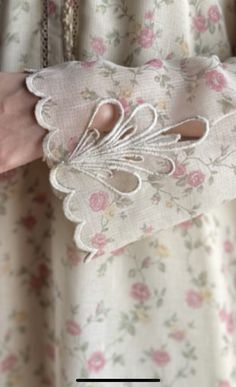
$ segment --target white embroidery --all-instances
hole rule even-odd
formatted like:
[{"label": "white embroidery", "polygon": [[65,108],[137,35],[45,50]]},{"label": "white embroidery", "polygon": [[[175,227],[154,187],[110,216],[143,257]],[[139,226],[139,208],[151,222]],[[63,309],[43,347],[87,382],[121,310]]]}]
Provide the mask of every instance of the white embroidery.
[{"label": "white embroidery", "polygon": [[[77,224],[74,235],[74,240],[78,248],[88,252],[83,262],[89,262],[96,254],[98,250],[86,245],[81,239],[81,232],[87,220],[77,218],[71,210],[70,203],[74,195],[78,194],[77,190],[65,186],[60,183],[57,176],[60,167],[68,165],[70,169],[73,167],[78,171],[95,179],[103,184],[114,192],[120,195],[128,195],[133,194],[141,189],[142,181],[141,174],[155,174],[160,173],[137,165],[139,161],[144,161],[146,155],[159,157],[164,160],[168,160],[172,167],[169,173],[163,172],[164,175],[171,175],[175,170],[175,163],[165,152],[191,148],[199,144],[205,139],[209,132],[209,120],[202,116],[196,116],[189,118],[174,125],[159,129],[155,129],[157,123],[158,115],[156,108],[151,103],[143,103],[134,108],[129,117],[125,118],[124,108],[118,99],[109,98],[100,100],[97,105],[95,110],[75,149],[65,157],[64,161],[58,162],[51,152],[49,145],[52,138],[60,129],[45,122],[42,114],[45,103],[53,98],[45,95],[34,87],[33,82],[37,72],[26,77],[26,84],[29,91],[42,98],[37,103],[35,107],[35,115],[38,123],[45,128],[49,129],[49,133],[44,137],[43,144],[44,160],[51,161],[57,161],[56,166],[53,166],[50,171],[50,182],[55,189],[66,194],[66,196],[63,200],[63,209],[66,217]],[[107,134],[102,137],[100,133],[97,129],[92,127],[95,116],[102,104],[112,103],[117,105],[120,110],[120,117],[112,130]],[[193,120],[201,120],[205,125],[205,131],[202,137],[194,141],[178,141],[182,138],[180,134],[172,134],[162,135],[171,128]],[[106,176],[112,177],[114,171],[120,171],[127,172],[137,178],[137,184],[135,188],[127,193],[115,188],[105,180]],[[151,123],[145,130],[138,132],[138,122],[134,124],[132,121],[138,112],[143,109],[149,109],[153,116]]]},{"label": "white embroidery", "polygon": [[[110,99],[103,99],[98,103],[90,121],[80,140],[74,150],[62,163],[71,165],[77,170],[94,178],[119,195],[130,195],[136,193],[141,187],[142,180],[140,174],[143,173],[148,175],[161,173],[137,165],[137,162],[144,161],[146,155],[159,156],[163,161],[168,160],[172,167],[169,173],[164,172],[161,174],[170,175],[175,172],[175,164],[172,159],[163,153],[180,149],[187,149],[192,147],[203,140],[207,136],[209,129],[208,120],[203,117],[198,116],[178,123],[178,125],[194,119],[202,120],[205,124],[205,133],[198,141],[188,141],[177,144],[181,138],[181,134],[162,135],[175,125],[156,130],[158,115],[156,108],[149,103],[142,103],[135,108],[127,119],[124,119],[125,114],[123,106],[118,99],[108,98]],[[95,128],[91,129],[95,116],[102,105],[109,103],[116,104],[120,110],[120,117],[112,130],[102,138],[99,131]],[[101,176],[101,172],[106,175],[112,177],[114,170],[127,172],[137,177],[137,187],[129,192],[123,192],[105,181]],[[135,127],[131,122],[137,113],[143,109],[148,109],[152,112],[153,116],[152,122],[148,128],[142,132],[137,133],[137,128],[138,122]],[[126,134],[124,139],[120,138]]]}]

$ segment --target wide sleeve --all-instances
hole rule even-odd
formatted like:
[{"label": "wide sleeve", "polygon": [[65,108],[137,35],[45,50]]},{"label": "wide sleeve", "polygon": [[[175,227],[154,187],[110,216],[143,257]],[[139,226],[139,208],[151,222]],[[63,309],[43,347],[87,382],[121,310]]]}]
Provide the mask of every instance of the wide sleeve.
[{"label": "wide sleeve", "polygon": [[[75,224],[74,240],[78,248],[86,252],[86,261],[114,251],[125,245],[163,229],[168,228],[211,209],[223,202],[236,198],[236,57],[231,58],[222,63],[217,55],[206,57],[200,56],[181,59],[163,60],[156,58],[139,67],[129,68],[118,65],[102,58],[89,61],[72,61],[39,70],[28,70],[26,85],[30,92],[40,97],[35,108],[35,117],[39,124],[48,130],[43,142],[44,159],[50,168],[50,183],[56,195],[62,199],[64,215]],[[104,133],[93,125],[94,118],[104,103],[113,103],[118,113],[116,122],[110,131]],[[191,138],[191,131],[194,126],[201,128],[201,137]],[[183,137],[177,132],[181,125],[190,134]]]}]

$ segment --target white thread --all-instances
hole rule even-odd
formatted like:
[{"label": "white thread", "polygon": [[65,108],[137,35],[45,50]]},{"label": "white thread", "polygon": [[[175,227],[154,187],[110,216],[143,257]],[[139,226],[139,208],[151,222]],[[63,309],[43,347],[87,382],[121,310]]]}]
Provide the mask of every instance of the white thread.
[{"label": "white thread", "polygon": [[[152,130],[156,125],[158,117],[155,107],[149,103],[143,103],[134,108],[130,116],[126,120],[123,106],[118,99],[111,98],[103,99],[99,101],[86,129],[80,138],[76,147],[65,160],[59,160],[50,152],[50,141],[60,129],[49,124],[45,121],[42,114],[45,103],[53,99],[36,89],[34,85],[34,79],[37,75],[37,72],[26,77],[26,83],[28,90],[42,99],[37,102],[35,109],[35,115],[39,124],[50,132],[43,138],[43,151],[47,158],[57,162],[56,166],[51,168],[49,178],[53,187],[59,191],[67,194],[63,201],[63,210],[66,217],[76,224],[74,236],[74,240],[77,246],[88,253],[83,262],[88,262],[94,257],[98,250],[86,245],[81,238],[81,234],[86,222],[73,214],[70,209],[70,203],[77,190],[62,185],[57,178],[58,169],[62,166],[75,166],[78,171],[95,179],[117,194],[126,196],[136,193],[141,189],[142,181],[138,172],[150,174],[162,174],[135,165],[135,160],[131,161],[123,158],[128,155],[144,158],[145,153],[158,156],[162,159],[168,160],[172,166],[172,170],[164,175],[171,175],[175,170],[175,164],[173,160],[166,155],[161,155],[162,152],[191,148],[199,144],[205,139],[209,132],[209,120],[201,116],[195,116],[168,127],[157,130],[152,134]],[[161,143],[163,133],[176,126],[196,119],[201,120],[205,123],[205,133],[201,138],[194,142],[178,143],[178,146],[164,149],[164,146],[169,146],[178,142],[182,135],[168,135],[169,142]],[[101,106],[108,103],[115,103],[120,109],[120,116],[113,129],[100,140],[100,133],[96,128],[90,129],[95,116]],[[137,185],[133,191],[127,192],[122,192],[118,190],[104,180],[101,175],[90,172],[97,169],[109,173],[114,170],[128,172],[137,178]],[[128,125],[135,116],[137,112],[147,107],[153,114],[153,118],[151,124],[142,132],[137,134],[137,127],[128,135],[123,140],[118,137],[125,133],[134,126]],[[155,139],[160,139],[160,145],[156,144],[149,145],[149,141],[153,141]],[[91,162],[91,151],[93,148],[95,159],[95,163]],[[104,160],[99,162],[99,157],[104,156]],[[87,152],[89,155],[87,163],[85,161]],[[109,155],[116,156],[113,160]],[[95,132],[96,138],[92,137]],[[100,144],[95,144],[97,140]]]}]

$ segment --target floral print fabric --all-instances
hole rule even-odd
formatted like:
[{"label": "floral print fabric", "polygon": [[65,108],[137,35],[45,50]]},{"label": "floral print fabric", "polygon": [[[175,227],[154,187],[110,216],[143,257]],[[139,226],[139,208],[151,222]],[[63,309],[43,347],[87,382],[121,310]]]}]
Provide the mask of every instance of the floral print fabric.
[{"label": "floral print fabric", "polygon": [[[41,160],[0,176],[1,214],[0,249],[1,253],[0,274],[1,329],[0,334],[0,380],[2,386],[37,386],[69,387],[76,385],[75,378],[161,378],[160,386],[183,387],[193,386],[234,387],[236,383],[236,354],[235,307],[236,293],[235,270],[236,227],[235,220],[235,200],[226,202],[165,230],[154,232],[145,224],[146,237],[95,259],[86,266],[82,261],[82,255],[73,242],[74,225],[65,218],[60,201],[51,190],[48,167]],[[233,56],[235,41],[235,6],[233,1],[191,0],[180,2],[170,0],[122,1],[80,1],[80,29],[77,37],[75,54],[77,60],[86,60],[97,54],[105,57],[112,62],[126,66],[139,66],[154,58],[161,59],[218,55],[221,61]],[[1,39],[1,70],[18,71],[25,67],[40,68],[40,34],[41,2],[10,0],[7,5],[1,1],[1,18],[5,21]],[[55,65],[64,61],[60,45],[61,33],[60,19],[62,2],[49,0],[49,64]],[[176,186],[202,190],[208,181],[196,170],[190,170],[180,161],[175,175]],[[204,165],[213,179],[221,174],[219,164],[231,170],[233,162],[227,165],[227,150],[222,149],[222,153],[208,165]],[[95,213],[106,206],[107,195],[98,193],[90,197],[89,202]],[[221,86],[222,78],[210,77],[207,82],[217,88]],[[106,387],[106,383],[91,382],[81,383],[83,387]],[[126,101],[128,93],[124,87],[120,96]],[[119,383],[123,386],[138,387],[138,383]],[[158,101],[163,110],[163,115],[167,114],[164,101]],[[226,100],[221,107],[228,110],[230,101]],[[221,187],[220,182],[215,191],[216,198]],[[231,186],[231,178],[224,189]],[[232,147],[234,143],[232,120]],[[103,243],[98,237],[97,243]]]},{"label": "floral print fabric", "polygon": [[[44,153],[50,167],[55,164],[50,173],[50,180],[53,188],[66,194],[63,204],[65,215],[77,225],[74,237],[77,247],[90,252],[86,260],[106,254],[144,236],[147,228],[153,232],[170,227],[228,199],[235,198],[236,185],[232,184],[225,192],[224,183],[235,176],[234,122],[236,114],[236,60],[220,62],[219,58],[215,55],[208,58],[200,56],[176,60],[153,59],[143,66],[133,68],[117,65],[102,58],[91,61],[75,61],[47,68],[34,73],[27,78],[27,86],[30,91],[43,98],[37,103],[36,116],[39,124],[50,131],[43,144]],[[117,120],[117,126],[106,136],[97,140],[98,133],[93,129],[93,119],[106,101],[110,101],[117,107],[120,116]],[[181,141],[174,135],[168,134],[168,129],[182,125],[190,120],[201,123],[206,133],[197,140]],[[99,210],[89,203],[92,196],[95,201],[96,194],[108,198]],[[123,87],[130,91],[125,105],[120,98],[120,93]],[[165,100],[166,114],[162,117],[162,110],[158,106],[159,100]],[[128,160],[130,156],[143,157],[143,161]],[[218,174],[211,161],[218,159]],[[164,77],[168,79],[167,83],[161,87],[161,81]],[[216,187],[221,184],[222,188],[215,196]],[[79,140],[81,133],[85,136],[80,145]],[[130,134],[130,125],[135,128],[135,132]],[[225,101],[229,102],[227,112],[224,106]],[[219,163],[222,156],[224,160],[223,166]],[[180,173],[180,164],[185,170]],[[224,134],[220,131],[224,123]],[[106,175],[112,171],[112,178]],[[181,177],[182,184],[178,185]]]}]

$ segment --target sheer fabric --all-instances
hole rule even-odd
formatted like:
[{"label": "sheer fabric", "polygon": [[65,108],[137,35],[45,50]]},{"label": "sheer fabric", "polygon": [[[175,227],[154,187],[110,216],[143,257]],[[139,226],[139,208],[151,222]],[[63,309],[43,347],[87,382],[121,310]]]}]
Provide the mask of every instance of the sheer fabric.
[{"label": "sheer fabric", "polygon": [[[161,192],[160,184],[166,176],[151,186],[155,193],[150,201],[152,206],[166,205],[163,220],[168,222],[166,215],[175,204],[177,191],[190,198],[197,197],[202,209],[198,215],[170,225],[166,230],[155,230],[146,219],[142,227],[142,238],[126,243],[114,250],[105,249],[104,239],[107,223],[113,225],[114,208],[105,208],[100,231],[93,242],[103,252],[87,264],[83,263],[83,253],[73,241],[75,225],[67,219],[63,211],[61,198],[55,195],[49,179],[51,166],[40,160],[0,176],[1,213],[0,262],[1,341],[0,352],[0,381],[3,386],[42,386],[67,387],[76,385],[75,378],[161,378],[160,386],[195,387],[199,386],[232,387],[236,386],[236,320],[236,263],[235,258],[236,240],[234,172],[235,168],[235,122],[232,114],[217,127],[216,135],[206,139],[194,149],[200,151],[208,141],[209,147],[192,164],[184,159],[177,160],[175,175],[170,177],[174,187],[171,192]],[[98,56],[125,67],[141,66],[154,58],[164,61],[216,56],[228,66],[234,66],[235,28],[235,6],[233,1],[192,0],[180,2],[168,0],[120,1],[80,1],[78,31],[74,46],[74,60],[89,61]],[[42,65],[41,34],[42,2],[10,0],[6,3],[0,2],[1,21],[3,26],[0,55],[2,71],[19,71],[25,68],[40,69]],[[64,2],[48,0],[48,66],[60,65],[66,60],[62,18]],[[225,116],[233,108],[234,99],[215,89],[215,104]],[[97,184],[90,211],[106,207],[102,187]],[[129,85],[124,84],[120,90],[119,100],[128,110],[131,92]],[[164,125],[169,113],[165,97],[156,101]],[[209,77],[209,91],[223,86],[223,77]],[[108,385],[89,381],[81,385],[87,387]],[[175,81],[164,77],[161,81],[160,88]],[[138,383],[119,383],[123,386],[138,387]],[[211,101],[207,97],[204,107],[208,113],[207,104]],[[145,212],[140,203],[137,213]],[[207,199],[203,199],[205,193],[213,192]]]}]

